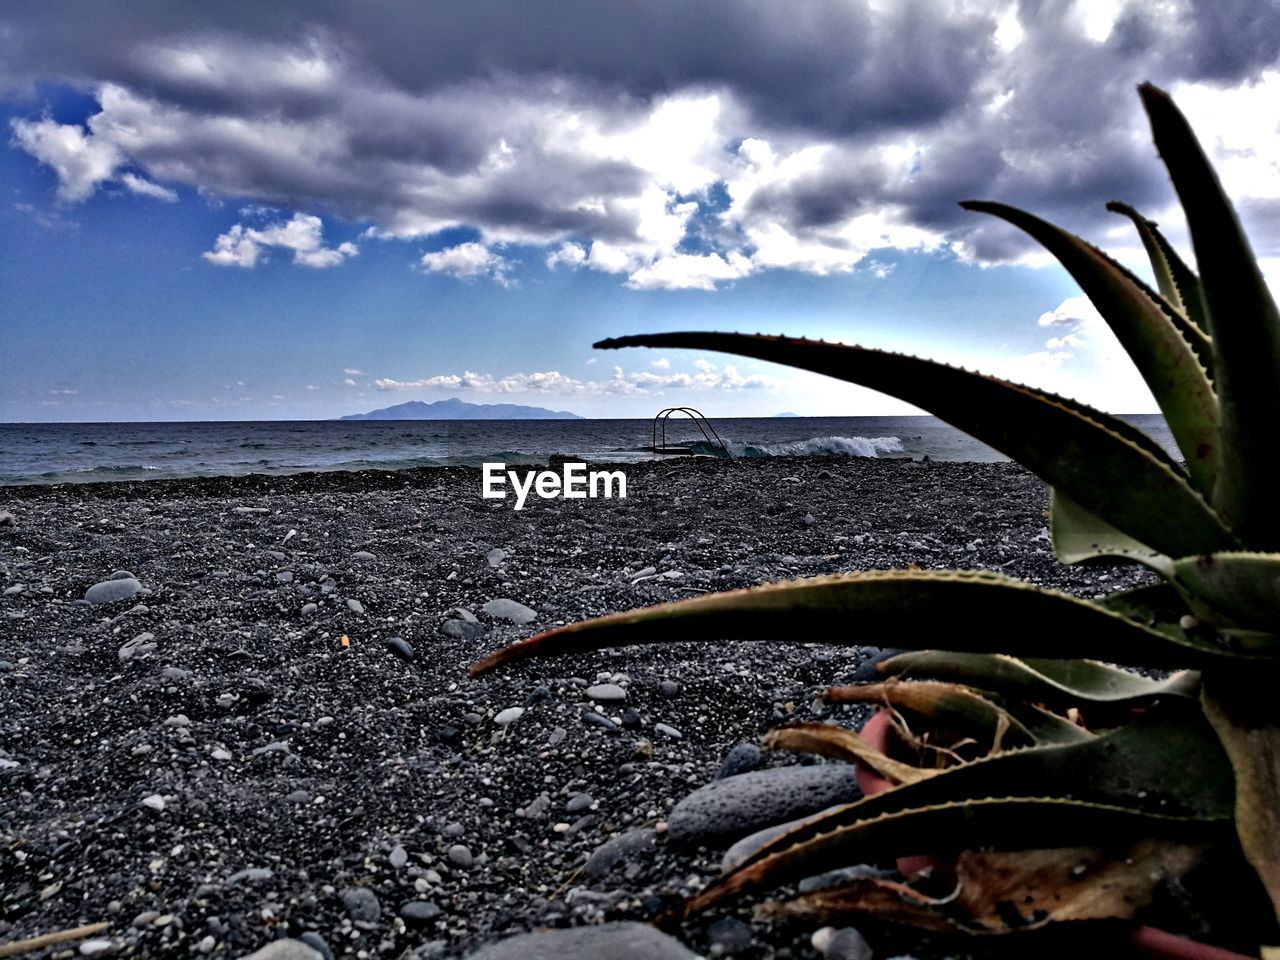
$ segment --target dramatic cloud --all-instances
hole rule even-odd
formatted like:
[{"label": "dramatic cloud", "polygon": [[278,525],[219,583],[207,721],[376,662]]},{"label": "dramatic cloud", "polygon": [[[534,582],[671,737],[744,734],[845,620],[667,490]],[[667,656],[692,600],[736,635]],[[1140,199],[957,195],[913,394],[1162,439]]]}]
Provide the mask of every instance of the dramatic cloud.
[{"label": "dramatic cloud", "polygon": [[773,389],[781,385],[777,379],[759,375],[743,376],[732,363],[719,368],[705,361],[698,361],[696,373],[655,374],[645,371],[627,373],[616,365],[608,379],[582,380],[555,371],[516,373],[501,377],[467,371],[459,375],[439,375],[412,381],[400,381],[393,379],[376,379],[373,384],[379,391],[468,391],[491,394],[550,393],[572,395],[660,395],[671,389],[696,391]]},{"label": "dramatic cloud", "polygon": [[294,264],[315,268],[324,268],[339,265],[344,259],[357,255],[358,247],[346,241],[334,248],[326,247],[322,240],[323,226],[319,217],[295,213],[290,220],[266,225],[262,227],[247,227],[238,223],[216,239],[214,249],[203,253],[205,261],[220,266],[235,266],[248,269],[256,265],[265,248],[275,247],[292,251]]},{"label": "dramatic cloud", "polygon": [[508,261],[478,242],[468,242],[456,246],[425,254],[421,258],[421,265],[427,272],[447,274],[462,279],[486,277],[506,286],[508,282],[506,274],[510,267]]},{"label": "dramatic cloud", "polygon": [[[1274,103],[1280,92],[1280,13],[1274,0],[990,0],[812,0],[801,8],[759,0],[610,2],[568,0],[553,7],[475,0],[461,8],[389,2],[374,16],[337,3],[84,6],[74,17],[47,5],[19,5],[0,15],[0,86],[14,96],[40,82],[68,83],[93,95],[98,107],[83,123],[61,123],[37,111],[13,123],[13,144],[56,171],[61,199],[82,202],[104,183],[168,201],[180,184],[217,196],[341,218],[387,240],[420,241],[455,227],[475,230],[479,240],[420,257],[427,271],[506,282],[526,254],[552,268],[616,273],[630,288],[711,290],[768,269],[826,274],[887,269],[875,251],[944,251],[979,263],[1045,261],[1009,226],[958,210],[957,199],[987,195],[1025,206],[1100,240],[1114,227],[1101,205],[1118,196],[1164,220],[1173,204],[1132,89],[1146,78],[1172,88],[1205,136],[1264,256],[1280,256]],[[238,223],[217,239],[209,261],[250,267],[265,246],[289,247],[299,265],[332,266],[343,250],[266,242]]]}]

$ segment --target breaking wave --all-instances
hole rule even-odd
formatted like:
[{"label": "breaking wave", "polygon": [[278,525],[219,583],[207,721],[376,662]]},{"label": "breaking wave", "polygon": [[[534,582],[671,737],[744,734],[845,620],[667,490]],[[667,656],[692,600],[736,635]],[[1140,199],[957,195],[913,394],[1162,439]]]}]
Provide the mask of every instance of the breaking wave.
[{"label": "breaking wave", "polygon": [[[873,458],[886,454],[899,454],[903,452],[902,440],[897,437],[862,437],[824,436],[802,440],[771,443],[755,443],[732,440],[725,441],[729,451],[735,457],[778,457],[801,456],[865,457]],[[723,456],[722,450],[713,443],[698,442],[692,445],[694,453]]]}]

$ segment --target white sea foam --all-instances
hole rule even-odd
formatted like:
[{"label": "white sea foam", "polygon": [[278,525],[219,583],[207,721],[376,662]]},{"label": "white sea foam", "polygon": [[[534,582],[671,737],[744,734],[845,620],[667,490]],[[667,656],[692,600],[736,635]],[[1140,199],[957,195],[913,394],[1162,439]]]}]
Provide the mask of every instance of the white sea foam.
[{"label": "white sea foam", "polygon": [[[733,440],[726,441],[727,448],[734,457],[836,456],[877,457],[886,454],[899,454],[904,451],[900,437],[871,437],[822,436],[802,440],[771,443],[756,443]],[[716,453],[713,445],[699,443],[694,446],[695,453]]]}]

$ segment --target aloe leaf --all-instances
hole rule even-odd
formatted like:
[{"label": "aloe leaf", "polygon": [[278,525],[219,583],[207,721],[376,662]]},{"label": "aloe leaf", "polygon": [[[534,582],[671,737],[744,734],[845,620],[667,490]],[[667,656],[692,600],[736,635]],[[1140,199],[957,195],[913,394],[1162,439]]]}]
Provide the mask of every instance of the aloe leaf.
[{"label": "aloe leaf", "polygon": [[1280,315],[1233,209],[1187,121],[1165,93],[1147,83],[1139,88],[1160,155],[1165,162],[1188,223],[1213,332],[1215,381],[1220,403],[1221,439],[1213,502],[1245,542],[1265,549],[1280,547],[1280,498],[1275,497],[1275,479],[1280,473],[1280,444],[1275,443],[1275,427],[1280,419]]},{"label": "aloe leaf", "polygon": [[808,753],[863,764],[885,779],[897,784],[915,782],[936,774],[938,771],[921,768],[889,757],[852,731],[834,724],[808,723],[788,726],[770,732],[764,739],[766,749]]},{"label": "aloe leaf", "polygon": [[1181,617],[1191,612],[1183,592],[1170,582],[1148,584],[1108,595],[1102,602],[1104,606],[1130,618],[1149,624],[1177,624]]},{"label": "aloe leaf", "polygon": [[1161,633],[1090,602],[991,573],[913,570],[864,572],[825,576],[730,591],[615,614],[558,628],[509,645],[472,664],[468,672],[474,677],[514,660],[637,644],[704,641],[712,637],[774,642],[822,636],[829,643],[859,645],[871,638],[892,636],[896,643],[944,644],[954,650],[1056,658],[1089,657],[1119,663],[1170,668],[1227,661],[1245,655],[1204,639]]},{"label": "aloe leaf", "polygon": [[780,903],[767,903],[760,910],[765,916],[794,918],[825,924],[861,917],[910,925],[918,929],[982,936],[1022,933],[1058,922],[1131,918],[1150,903],[1157,887],[1187,874],[1205,858],[1207,847],[1146,838],[1125,851],[1095,847],[1076,847],[1011,851],[965,851],[955,860],[956,894],[935,900],[906,885],[872,877],[860,877]]},{"label": "aloe leaf", "polygon": [[1055,843],[1065,846],[1088,845],[1154,836],[1193,843],[1230,829],[1234,797],[1231,768],[1224,750],[1197,705],[1173,702],[1148,712],[1131,724],[1084,743],[1002,752],[952,768],[934,776],[810,816],[763,843],[691,905],[698,910],[745,889],[774,885],[833,868],[890,857],[983,848],[1012,849],[1042,846],[1046,824],[1052,823]]},{"label": "aloe leaf", "polygon": [[1258,876],[1280,921],[1280,726],[1274,706],[1275,676],[1238,675],[1228,678],[1210,678],[1206,683],[1203,695],[1204,710],[1228,755],[1234,771],[1235,793],[1235,826],[1244,855]]},{"label": "aloe leaf", "polygon": [[1211,354],[1210,342],[1199,329],[1130,272],[1084,240],[1016,207],[988,201],[965,201],[962,208],[995,215],[1029,233],[1063,264],[1118,338],[1154,396],[1186,460],[1189,471],[1202,493],[1212,494],[1217,457],[1218,429],[1218,405],[1203,357]]},{"label": "aloe leaf", "polygon": [[1268,633],[1280,633],[1280,553],[1224,552],[1177,559],[1174,565],[1178,582],[1195,597],[1228,617],[1238,626]]},{"label": "aloe leaf", "polygon": [[1171,558],[1154,550],[1118,530],[1081,506],[1057,489],[1052,489],[1050,500],[1050,535],[1055,554],[1063,564],[1076,564],[1104,558],[1120,558],[1143,564],[1168,579],[1173,574],[1173,562]]},{"label": "aloe leaf", "polygon": [[[1147,219],[1130,205],[1117,201],[1113,201],[1106,204],[1107,209],[1129,217],[1137,228],[1151,263],[1161,295],[1209,338],[1212,334],[1199,279],[1159,230],[1156,223]],[[1207,355],[1197,350],[1212,376],[1212,351]]]},{"label": "aloe leaf", "polygon": [[1034,745],[1038,741],[1021,721],[1006,710],[969,687],[958,683],[933,681],[903,682],[894,679],[887,682],[830,687],[819,695],[827,703],[861,703],[882,704],[923,716],[939,727],[962,737],[973,737],[997,749]]},{"label": "aloe leaf", "polygon": [[1106,521],[1162,553],[1179,556],[1233,547],[1235,539],[1182,471],[1154,441],[1123,421],[1069,400],[995,378],[912,357],[870,349],[778,337],[715,333],[667,333],[603,340],[594,346],[606,349],[633,346],[710,349],[786,364],[880,390],[926,409],[943,420],[1008,455]]},{"label": "aloe leaf", "polygon": [[930,650],[900,654],[877,664],[877,671],[891,676],[925,678],[956,682],[996,691],[1009,697],[1064,708],[1072,706],[1132,706],[1171,696],[1195,699],[1198,695],[1199,674],[1188,670],[1159,681],[1091,660],[1022,658],[1002,654],[954,653]]},{"label": "aloe leaf", "polygon": [[1003,850],[1034,848],[1044,843],[1047,826],[1051,825],[1054,841],[1069,846],[1131,842],[1137,838],[1152,837],[1190,843],[1220,838],[1230,828],[1227,820],[1182,817],[1066,798],[996,797],[942,802],[932,806],[903,808],[858,818],[850,805],[803,821],[796,831],[822,820],[822,833],[789,842],[788,832],[683,905],[682,912],[686,917],[753,890],[766,889],[846,866],[908,855],[942,855],[980,848]]}]

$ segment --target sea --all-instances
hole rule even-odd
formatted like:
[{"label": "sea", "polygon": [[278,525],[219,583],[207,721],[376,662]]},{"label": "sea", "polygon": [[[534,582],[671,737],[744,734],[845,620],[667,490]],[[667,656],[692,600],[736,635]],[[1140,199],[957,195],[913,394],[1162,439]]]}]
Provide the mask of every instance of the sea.
[{"label": "sea", "polygon": [[[637,419],[554,420],[133,422],[129,423],[0,423],[0,484],[38,484],[337,470],[395,469],[504,462],[512,465],[545,463],[552,453],[578,457],[594,462],[631,462],[653,459],[653,421]],[[707,434],[691,420],[670,419],[665,442],[689,447],[696,454],[725,457],[928,457],[935,460],[991,462],[1008,458],[930,415],[901,417],[797,417],[713,419]],[[1174,452],[1170,432],[1159,414],[1124,417]]]}]

